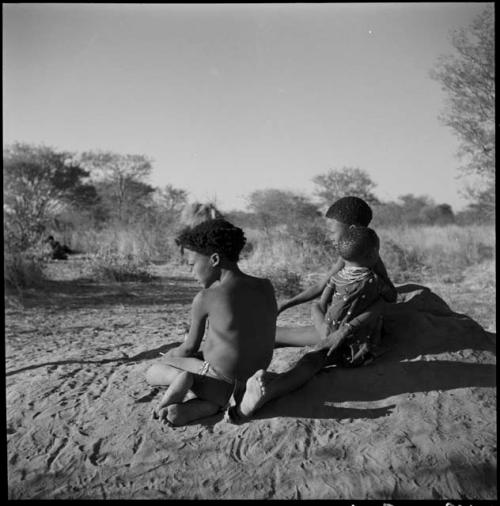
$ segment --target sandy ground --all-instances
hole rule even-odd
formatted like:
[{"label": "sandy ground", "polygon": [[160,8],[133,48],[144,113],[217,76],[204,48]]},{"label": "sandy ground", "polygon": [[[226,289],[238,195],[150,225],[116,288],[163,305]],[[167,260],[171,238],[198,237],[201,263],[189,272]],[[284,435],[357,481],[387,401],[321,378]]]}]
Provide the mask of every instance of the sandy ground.
[{"label": "sandy ground", "polygon": [[[328,368],[299,390],[263,407],[251,421],[233,426],[218,415],[186,427],[170,428],[150,419],[151,404],[161,396],[144,382],[144,371],[164,352],[182,341],[177,329],[187,322],[189,305],[198,288],[189,278],[158,268],[161,277],[150,283],[97,284],[74,278],[71,262],[51,265],[53,280],[43,292],[26,292],[21,304],[6,300],[6,390],[9,499],[404,499],[496,499],[496,353],[491,290],[481,296],[489,297],[489,309],[482,322],[488,333],[468,317],[449,313],[433,295],[411,287],[402,288],[402,297],[416,309],[388,320],[387,351],[375,364],[359,369]],[[279,372],[288,369],[305,351],[297,348],[277,348],[270,370]],[[280,315],[279,325],[305,326],[308,322],[308,304]],[[452,292],[460,294],[460,304],[467,306],[466,293],[473,293],[477,302],[478,287],[462,285]]]}]

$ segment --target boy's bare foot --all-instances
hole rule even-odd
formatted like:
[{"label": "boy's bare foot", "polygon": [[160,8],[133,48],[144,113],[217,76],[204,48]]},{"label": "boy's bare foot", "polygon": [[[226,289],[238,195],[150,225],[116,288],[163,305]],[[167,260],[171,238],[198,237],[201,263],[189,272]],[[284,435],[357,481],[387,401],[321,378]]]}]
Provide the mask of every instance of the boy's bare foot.
[{"label": "boy's bare foot", "polygon": [[238,413],[246,417],[250,416],[268,400],[269,393],[267,388],[270,382],[272,375],[263,369],[259,370],[247,380],[245,392],[241,401],[237,409]]}]

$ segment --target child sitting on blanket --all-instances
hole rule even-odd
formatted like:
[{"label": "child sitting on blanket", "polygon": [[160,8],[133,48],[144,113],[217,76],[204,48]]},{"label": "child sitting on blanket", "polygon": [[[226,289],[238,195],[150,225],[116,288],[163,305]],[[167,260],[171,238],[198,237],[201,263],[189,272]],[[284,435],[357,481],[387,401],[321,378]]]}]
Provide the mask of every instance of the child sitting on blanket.
[{"label": "child sitting on blanket", "polygon": [[[372,218],[372,211],[370,207],[363,199],[352,196],[347,196],[336,201],[328,210],[326,214],[333,241],[337,245],[343,234],[354,226],[368,226]],[[313,304],[311,308],[312,322],[317,331],[313,334],[294,333],[290,328],[277,327],[276,344],[283,346],[304,346],[317,344],[319,339],[323,337],[324,317],[319,314],[317,305]],[[296,305],[308,302],[321,296],[327,287],[328,281],[345,266],[345,260],[340,256],[325,277],[315,284],[293,297],[280,303],[278,307],[278,314]],[[372,268],[379,278],[385,281],[387,288],[385,299],[390,302],[396,302],[397,292],[388,275],[384,264],[377,251],[377,257]],[[323,303],[319,302],[324,314],[326,308]]]},{"label": "child sitting on blanket", "polygon": [[[242,230],[222,219],[212,219],[181,232],[176,242],[187,251],[189,262],[193,269],[193,275],[203,287],[193,300],[189,334],[183,343],[163,356],[163,360],[149,369],[146,374],[146,380],[153,385],[170,385],[152,415],[175,425],[183,425],[197,419],[214,414],[226,407],[232,394],[237,398],[242,395],[245,381],[259,369],[267,367],[271,360],[274,347],[277,307],[273,286],[270,281],[245,274],[238,268],[239,255],[246,241]],[[202,355],[198,352],[204,335],[205,339]]]}]

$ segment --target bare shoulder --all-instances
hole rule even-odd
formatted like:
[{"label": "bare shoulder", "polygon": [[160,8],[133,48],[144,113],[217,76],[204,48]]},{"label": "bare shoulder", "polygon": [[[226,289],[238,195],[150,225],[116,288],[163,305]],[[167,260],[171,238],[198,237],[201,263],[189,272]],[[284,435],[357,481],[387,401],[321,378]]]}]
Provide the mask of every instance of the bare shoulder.
[{"label": "bare shoulder", "polygon": [[207,308],[209,303],[216,295],[211,288],[203,289],[198,292],[193,299],[192,305],[192,309],[202,311]]},{"label": "bare shoulder", "polygon": [[255,288],[264,292],[274,294],[274,287],[271,281],[267,278],[263,278],[247,275],[247,277],[249,281],[249,283],[253,284]]}]

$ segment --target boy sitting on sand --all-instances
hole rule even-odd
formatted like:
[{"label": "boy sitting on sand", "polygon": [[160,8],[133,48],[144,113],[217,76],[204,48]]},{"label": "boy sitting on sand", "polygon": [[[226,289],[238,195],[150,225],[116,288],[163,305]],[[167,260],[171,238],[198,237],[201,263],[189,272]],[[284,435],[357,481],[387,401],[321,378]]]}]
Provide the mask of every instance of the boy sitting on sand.
[{"label": "boy sitting on sand", "polygon": [[245,393],[240,404],[229,411],[229,418],[235,421],[242,417],[248,417],[268,401],[293,391],[303,385],[325,366],[335,364],[352,367],[369,363],[374,357],[379,339],[385,302],[395,302],[397,293],[379,256],[379,241],[375,231],[366,227],[372,218],[371,208],[363,200],[356,197],[344,197],[332,205],[326,214],[332,221],[333,238],[339,249],[340,257],[325,279],[279,306],[279,311],[321,296],[320,302],[312,305],[313,332],[304,332],[304,328],[293,329],[285,328],[278,329],[276,343],[287,346],[302,346],[313,345],[314,349],[302,357],[292,369],[280,374],[259,370],[247,381]]},{"label": "boy sitting on sand", "polygon": [[[186,250],[194,276],[203,287],[193,300],[189,333],[183,344],[167,353],[161,363],[152,366],[146,373],[146,380],[152,385],[170,385],[154,412],[155,416],[174,425],[182,425],[197,419],[214,414],[226,407],[232,394],[240,400],[245,382],[255,371],[268,367],[273,354],[276,325],[277,305],[272,284],[269,280],[253,277],[242,272],[237,263],[246,240],[242,230],[220,218],[204,222],[180,234],[176,242]],[[208,323],[202,358],[198,352]],[[192,398],[186,401],[186,394],[190,394]]]}]

